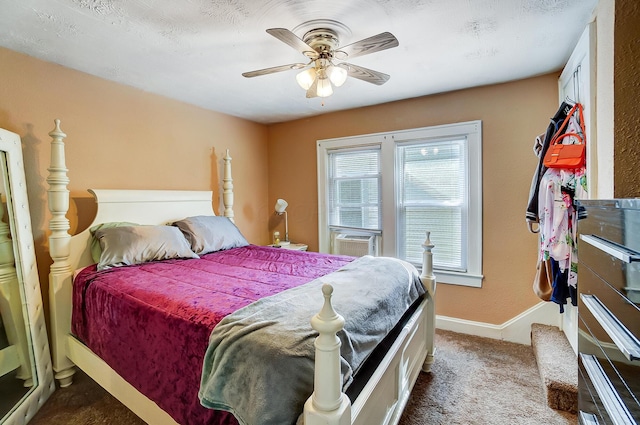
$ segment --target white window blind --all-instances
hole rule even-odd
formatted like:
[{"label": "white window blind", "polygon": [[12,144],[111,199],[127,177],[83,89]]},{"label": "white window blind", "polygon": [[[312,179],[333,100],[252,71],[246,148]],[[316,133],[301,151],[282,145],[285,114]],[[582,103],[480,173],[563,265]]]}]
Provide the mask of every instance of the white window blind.
[{"label": "white window blind", "polygon": [[434,267],[438,268],[463,272],[467,270],[466,259],[467,233],[465,215],[467,204],[466,138],[456,140],[434,141],[398,146],[398,156],[397,179],[399,188],[398,215],[398,240],[399,256],[415,264],[422,264],[422,253],[421,244],[424,240],[425,231],[431,231],[432,240],[438,240],[437,255],[434,255]]},{"label": "white window blind", "polygon": [[381,178],[380,155],[380,147],[369,147],[362,149],[337,150],[329,152],[329,174],[328,178],[329,194],[329,225],[333,226],[359,229],[380,230],[380,213],[380,182]]}]

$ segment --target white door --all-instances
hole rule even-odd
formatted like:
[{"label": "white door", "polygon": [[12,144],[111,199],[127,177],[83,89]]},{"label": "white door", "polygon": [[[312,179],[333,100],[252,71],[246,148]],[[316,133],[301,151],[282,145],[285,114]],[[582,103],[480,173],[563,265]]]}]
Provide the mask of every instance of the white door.
[{"label": "white door", "polygon": [[[596,123],[595,114],[595,85],[596,81],[595,70],[595,38],[596,34],[595,23],[591,22],[585,29],[559,79],[559,88],[560,102],[566,100],[582,103],[584,108],[585,128],[587,135],[587,189],[590,198],[595,198],[596,161],[596,155],[590,155],[591,151],[595,153],[595,127]],[[559,320],[562,329],[575,352],[577,353],[578,327],[577,308],[569,304],[565,307],[565,312]]]}]

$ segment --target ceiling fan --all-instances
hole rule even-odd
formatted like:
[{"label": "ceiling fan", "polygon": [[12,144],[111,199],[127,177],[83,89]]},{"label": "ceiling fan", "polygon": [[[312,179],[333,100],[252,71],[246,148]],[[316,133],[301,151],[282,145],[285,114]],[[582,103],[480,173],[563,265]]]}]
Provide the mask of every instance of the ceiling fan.
[{"label": "ceiling fan", "polygon": [[384,32],[353,43],[345,46],[340,46],[338,32],[331,28],[320,27],[307,31],[302,39],[288,29],[282,28],[267,29],[266,32],[297,50],[310,60],[306,63],[296,63],[267,68],[243,73],[242,75],[249,78],[274,73],[291,70],[307,69],[297,74],[296,79],[299,85],[307,91],[306,98],[330,96],[333,92],[332,84],[339,88],[349,76],[377,85],[381,85],[388,81],[390,76],[384,73],[342,61],[399,46],[398,40],[390,32]]}]

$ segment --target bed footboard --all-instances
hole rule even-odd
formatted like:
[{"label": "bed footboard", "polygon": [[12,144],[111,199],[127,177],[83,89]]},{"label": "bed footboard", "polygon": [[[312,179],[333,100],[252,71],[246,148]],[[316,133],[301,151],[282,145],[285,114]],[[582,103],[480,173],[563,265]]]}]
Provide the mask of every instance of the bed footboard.
[{"label": "bed footboard", "polygon": [[342,381],[340,369],[340,349],[341,343],[336,333],[343,329],[345,323],[344,318],[336,313],[331,303],[331,296],[334,288],[328,284],[324,284],[322,288],[324,303],[321,311],[312,318],[311,325],[319,334],[315,341],[314,392],[304,405],[304,425],[351,425],[351,404],[347,396],[342,391]]},{"label": "bed footboard", "polygon": [[420,278],[427,292],[426,297],[408,322],[372,377],[352,406],[350,400],[342,391],[342,379],[340,373],[340,341],[336,334],[344,327],[344,318],[335,312],[331,303],[332,286],[328,284],[323,285],[324,304],[321,311],[312,318],[311,325],[319,334],[315,341],[314,393],[306,402],[304,408],[304,425],[386,425],[397,424],[420,371],[429,372],[434,361],[435,347],[435,300],[436,280],[433,273],[432,250],[434,246],[430,240],[430,232],[426,232],[426,239],[422,246],[424,250],[422,269]]},{"label": "bed footboard", "polygon": [[422,269],[420,277],[423,284],[428,293],[429,302],[426,307],[426,324],[426,341],[427,355],[422,367],[423,372],[430,372],[434,361],[435,351],[435,325],[436,321],[435,302],[435,296],[437,283],[435,275],[433,273],[433,259],[432,250],[434,246],[430,240],[430,232],[427,230],[425,242],[422,244],[423,250],[423,260]]}]

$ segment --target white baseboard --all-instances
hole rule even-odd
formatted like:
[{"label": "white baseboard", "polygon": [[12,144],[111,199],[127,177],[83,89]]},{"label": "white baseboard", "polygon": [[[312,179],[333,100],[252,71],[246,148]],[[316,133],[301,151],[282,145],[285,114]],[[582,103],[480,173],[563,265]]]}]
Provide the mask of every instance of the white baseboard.
[{"label": "white baseboard", "polygon": [[559,326],[561,322],[558,304],[551,302],[541,302],[501,325],[491,324],[438,315],[436,317],[436,328],[466,334],[508,341],[527,345],[531,345],[531,324],[537,323],[554,326]]}]

